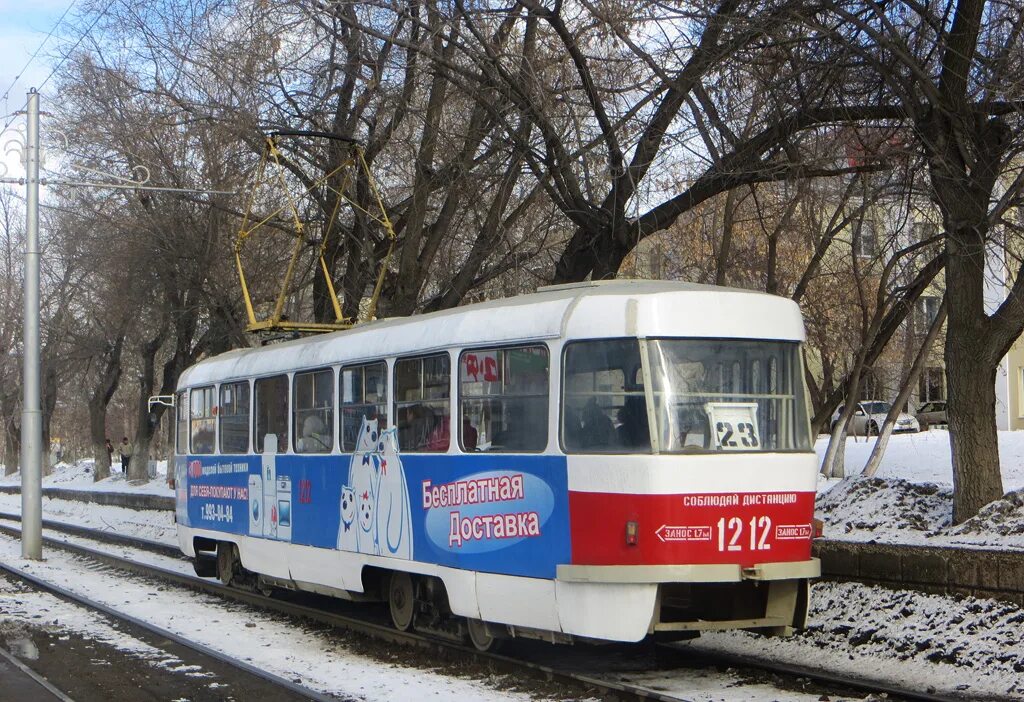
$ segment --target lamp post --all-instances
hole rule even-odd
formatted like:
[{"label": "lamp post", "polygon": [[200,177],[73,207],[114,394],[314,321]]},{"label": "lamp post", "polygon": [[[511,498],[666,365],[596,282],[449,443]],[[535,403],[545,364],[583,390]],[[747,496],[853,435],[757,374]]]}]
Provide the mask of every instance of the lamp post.
[{"label": "lamp post", "polygon": [[21,435],[22,554],[23,558],[40,560],[42,556],[41,541],[42,418],[40,384],[40,334],[39,330],[40,298],[40,263],[38,223],[39,214],[39,94],[34,88],[28,92],[26,138],[24,151],[26,168],[26,242],[24,259],[23,384],[23,401]]}]

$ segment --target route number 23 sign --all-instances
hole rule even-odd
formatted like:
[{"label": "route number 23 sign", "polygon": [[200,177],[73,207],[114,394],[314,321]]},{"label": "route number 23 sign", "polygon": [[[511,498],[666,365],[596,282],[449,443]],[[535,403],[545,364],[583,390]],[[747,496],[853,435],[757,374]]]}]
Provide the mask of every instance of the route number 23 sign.
[{"label": "route number 23 sign", "polygon": [[722,450],[748,450],[760,448],[760,439],[757,421],[757,403],[743,403],[709,402],[705,407],[718,448]]}]

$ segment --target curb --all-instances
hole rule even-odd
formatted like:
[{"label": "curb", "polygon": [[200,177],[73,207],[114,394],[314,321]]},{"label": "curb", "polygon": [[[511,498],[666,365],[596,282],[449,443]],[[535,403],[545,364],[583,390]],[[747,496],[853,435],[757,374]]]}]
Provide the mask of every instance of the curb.
[{"label": "curb", "polygon": [[1024,606],[1024,551],[1011,551],[949,546],[945,547],[816,540],[813,547],[814,555],[821,559],[823,578],[844,581],[855,581],[936,594],[997,599]]},{"label": "curb", "polygon": [[[45,498],[69,500],[124,507],[139,510],[164,510],[173,511],[175,507],[175,498],[169,496],[129,493],[89,491],[47,487],[42,489],[42,494]],[[0,493],[17,494],[21,492],[20,486],[13,486],[0,486]]]}]

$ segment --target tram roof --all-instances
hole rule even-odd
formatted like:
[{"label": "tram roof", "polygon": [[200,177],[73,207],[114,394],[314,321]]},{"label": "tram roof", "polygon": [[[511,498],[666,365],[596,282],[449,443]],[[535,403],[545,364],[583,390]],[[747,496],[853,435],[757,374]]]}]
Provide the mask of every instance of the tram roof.
[{"label": "tram roof", "polygon": [[798,306],[789,299],[750,290],[668,281],[612,280],[543,287],[533,293],[472,304],[433,313],[373,321],[352,329],[260,347],[235,350],[199,362],[181,374],[179,388],[239,378],[270,375],[292,370],[379,359],[383,357],[424,353],[450,348],[558,338],[573,339],[616,337],[675,337],[804,340],[804,329]]}]

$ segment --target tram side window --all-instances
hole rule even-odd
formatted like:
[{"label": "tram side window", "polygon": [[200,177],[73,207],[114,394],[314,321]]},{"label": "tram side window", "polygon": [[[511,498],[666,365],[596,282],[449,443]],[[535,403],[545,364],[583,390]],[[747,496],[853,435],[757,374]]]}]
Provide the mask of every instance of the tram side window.
[{"label": "tram side window", "polygon": [[190,393],[191,403],[191,454],[214,454],[216,413],[215,387],[211,386],[200,388],[193,388]]},{"label": "tram side window", "polygon": [[367,364],[342,368],[339,379],[341,426],[340,435],[342,451],[351,451],[355,449],[359,432],[363,419],[378,421],[378,430],[383,430],[388,426],[387,403],[387,367],[385,362]]},{"label": "tram side window", "polygon": [[220,452],[224,454],[243,454],[249,452],[250,408],[250,390],[248,381],[222,384],[220,390],[220,407],[218,415],[220,426]]},{"label": "tram side window", "polygon": [[399,360],[395,362],[395,413],[400,450],[407,452],[447,452],[450,442],[450,361],[448,353],[425,357]]},{"label": "tram side window", "polygon": [[467,350],[460,356],[460,392],[461,412],[460,443],[464,451],[522,452],[541,452],[547,444],[547,430],[549,373],[548,352],[546,346],[537,345],[514,348]]},{"label": "tram side window", "polygon": [[266,435],[271,434],[276,436],[277,453],[285,453],[288,445],[288,401],[289,397],[288,376],[283,375],[255,380],[256,448],[257,453],[264,453]]},{"label": "tram side window", "polygon": [[177,413],[176,436],[176,452],[180,455],[188,454],[189,423],[189,413],[188,396],[187,391],[183,391],[177,394],[176,409]]},{"label": "tram side window", "polygon": [[293,402],[293,433],[296,453],[330,453],[333,448],[333,409],[334,403],[333,384],[333,372],[330,368],[320,370],[295,374],[293,382],[294,397]]},{"label": "tram side window", "polygon": [[650,437],[643,383],[639,345],[637,339],[612,339],[569,343],[565,350],[562,414],[562,446],[569,453],[629,453],[650,451]]},{"label": "tram side window", "polygon": [[640,346],[636,339],[608,339],[596,341],[574,342],[565,346],[564,381],[562,385],[562,445],[568,453],[623,453],[646,452],[650,451],[650,432],[647,421],[647,408],[643,387],[643,375],[640,362]]}]

